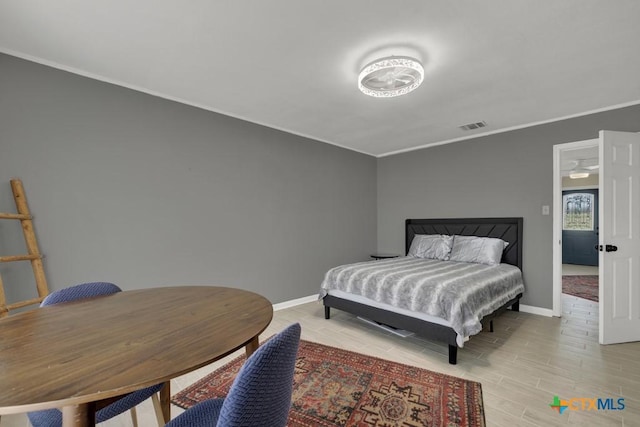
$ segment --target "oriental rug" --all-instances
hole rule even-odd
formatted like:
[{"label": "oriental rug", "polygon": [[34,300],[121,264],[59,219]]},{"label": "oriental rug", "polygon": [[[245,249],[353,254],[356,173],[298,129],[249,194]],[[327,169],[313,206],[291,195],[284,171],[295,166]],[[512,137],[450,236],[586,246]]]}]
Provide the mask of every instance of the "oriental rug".
[{"label": "oriental rug", "polygon": [[597,302],[599,301],[599,275],[562,275],[562,293],[567,294]]},{"label": "oriental rug", "polygon": [[[481,384],[452,376],[307,341],[301,340],[294,376],[294,388],[288,426],[323,427],[346,426],[374,427],[485,426]],[[172,403],[186,409],[205,399],[224,397],[245,359],[244,355],[235,359],[173,396]]]}]

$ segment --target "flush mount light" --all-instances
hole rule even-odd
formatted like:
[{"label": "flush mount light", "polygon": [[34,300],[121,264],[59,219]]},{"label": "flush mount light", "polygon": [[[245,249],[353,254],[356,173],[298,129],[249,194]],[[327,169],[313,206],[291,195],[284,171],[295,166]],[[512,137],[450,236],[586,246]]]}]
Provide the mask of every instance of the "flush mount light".
[{"label": "flush mount light", "polygon": [[584,172],[578,171],[574,171],[569,174],[570,179],[577,179],[586,178],[590,176],[589,172],[585,171]]},{"label": "flush mount light", "polygon": [[375,97],[392,97],[404,95],[414,90],[422,83],[424,75],[424,69],[420,62],[413,58],[400,56],[391,56],[374,61],[363,68],[359,76],[358,82],[359,88],[364,94]]}]

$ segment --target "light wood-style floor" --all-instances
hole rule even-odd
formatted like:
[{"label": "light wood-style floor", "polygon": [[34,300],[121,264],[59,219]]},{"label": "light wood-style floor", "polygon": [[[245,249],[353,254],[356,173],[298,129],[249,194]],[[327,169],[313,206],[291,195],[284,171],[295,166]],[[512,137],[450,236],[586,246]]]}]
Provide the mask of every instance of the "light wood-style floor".
[{"label": "light wood-style floor", "polygon": [[[265,333],[264,338],[295,322],[301,322],[304,339],[314,341],[481,382],[483,391],[487,425],[508,427],[519,426],[609,425],[614,426],[640,426],[640,343],[634,343],[604,346],[598,345],[598,305],[589,301],[563,295],[563,318],[553,318],[524,313],[507,312],[495,320],[495,333],[483,332],[473,337],[458,353],[458,365],[447,364],[447,350],[445,346],[415,337],[401,338],[369,325],[346,313],[333,310],[331,321],[324,319],[322,306],[314,302],[275,312],[273,321]],[[576,397],[624,397],[626,406],[623,411],[566,411],[561,415],[550,408],[555,394],[564,399]],[[217,363],[172,381],[173,393],[182,389],[223,363]],[[155,426],[152,406],[148,401],[138,408],[142,427]],[[24,427],[29,425],[25,415],[2,416],[1,427],[14,426]],[[132,426],[128,412],[101,425],[111,427]],[[173,417],[183,410],[173,406]]]}]

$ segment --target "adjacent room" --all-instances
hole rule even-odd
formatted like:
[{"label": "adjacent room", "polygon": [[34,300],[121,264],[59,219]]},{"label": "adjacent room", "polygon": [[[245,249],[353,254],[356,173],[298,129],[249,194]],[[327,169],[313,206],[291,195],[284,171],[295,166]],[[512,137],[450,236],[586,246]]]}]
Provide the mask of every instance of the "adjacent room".
[{"label": "adjacent room", "polygon": [[[230,402],[250,360],[264,357],[266,345],[298,346],[294,369],[277,375],[294,385],[284,407],[287,426],[491,426],[640,425],[640,233],[640,24],[640,2],[629,0],[502,1],[306,2],[275,0],[264,2],[109,2],[2,0],[0,4],[0,427],[79,425],[127,426],[197,425],[187,417],[204,402]],[[92,283],[80,302],[57,297],[73,285]],[[86,363],[89,353],[113,365]],[[60,347],[61,351],[35,341],[38,335]],[[100,412],[115,402],[126,402],[114,412]],[[41,316],[36,328],[28,316]],[[467,310],[462,318],[448,310]]]}]

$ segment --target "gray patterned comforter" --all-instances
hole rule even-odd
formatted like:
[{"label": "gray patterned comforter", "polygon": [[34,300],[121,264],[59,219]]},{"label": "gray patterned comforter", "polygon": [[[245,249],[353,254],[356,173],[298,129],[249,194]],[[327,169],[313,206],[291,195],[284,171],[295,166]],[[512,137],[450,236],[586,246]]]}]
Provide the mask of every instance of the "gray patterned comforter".
[{"label": "gray patterned comforter", "polygon": [[[397,307],[438,317],[447,320],[459,337],[468,337],[481,331],[481,319],[524,291],[524,286],[520,269],[508,264],[492,265],[435,260],[409,257],[364,262],[339,266],[328,271],[321,286],[320,298],[324,298],[328,291],[334,289],[362,296],[380,303],[384,303]],[[462,347],[462,340],[458,338],[458,345]]]}]

